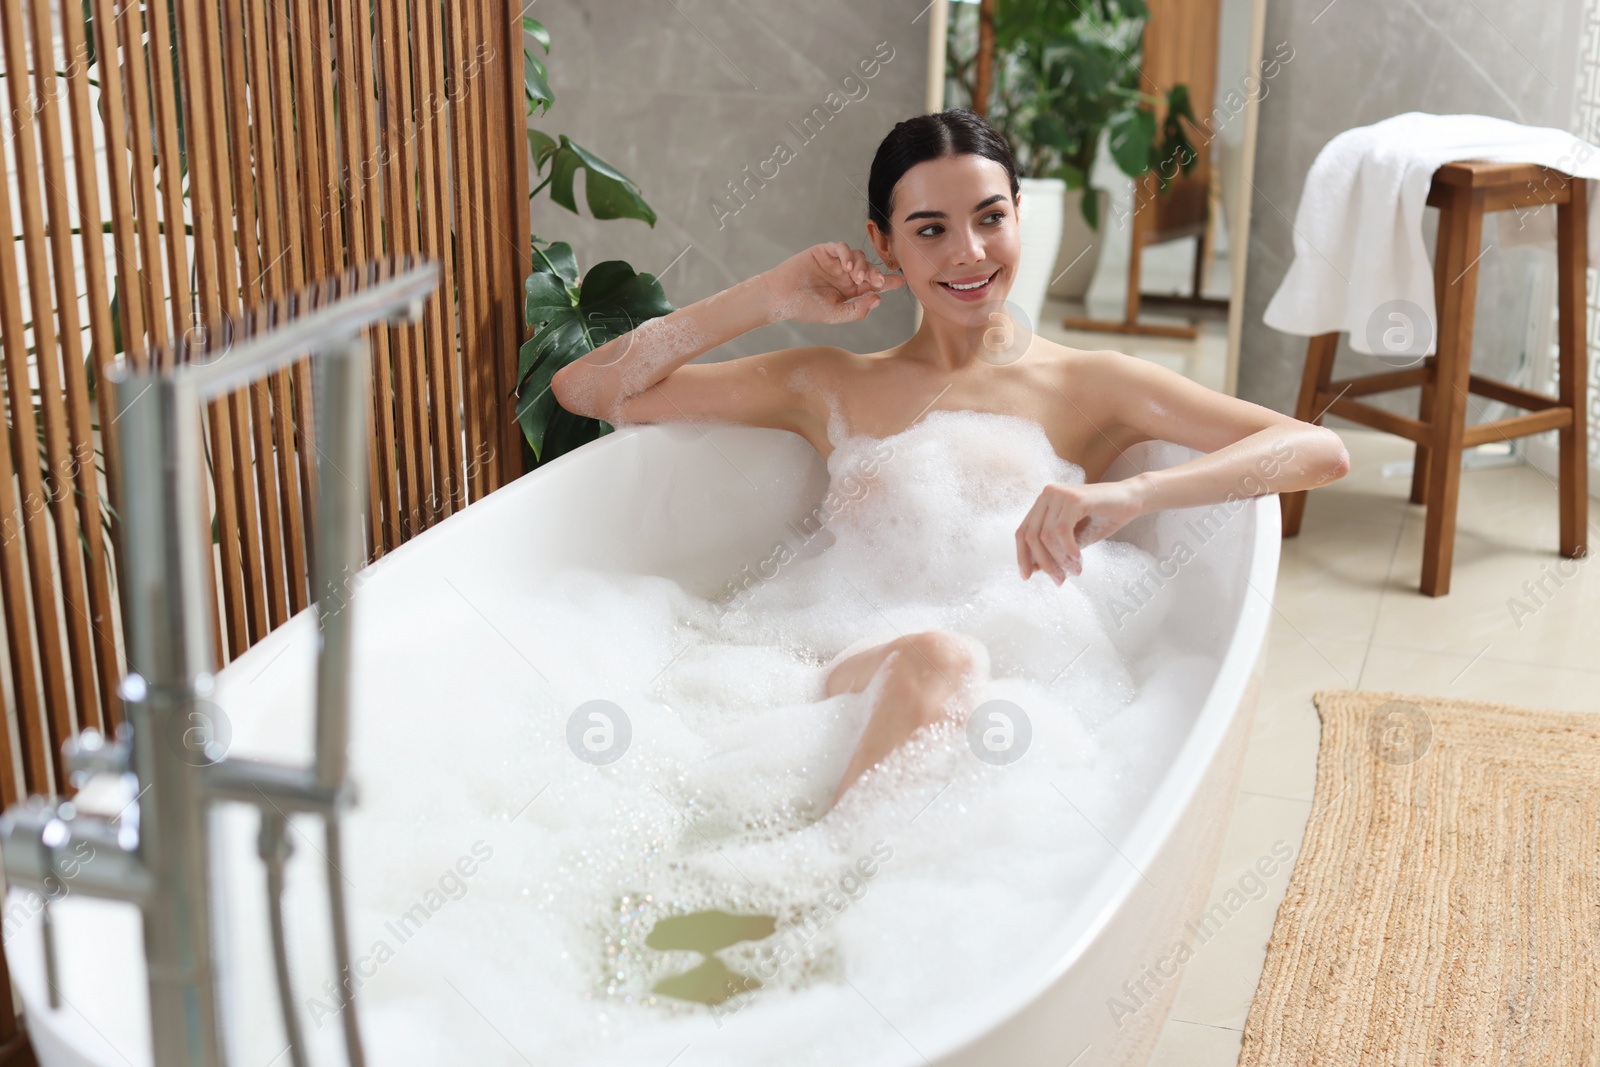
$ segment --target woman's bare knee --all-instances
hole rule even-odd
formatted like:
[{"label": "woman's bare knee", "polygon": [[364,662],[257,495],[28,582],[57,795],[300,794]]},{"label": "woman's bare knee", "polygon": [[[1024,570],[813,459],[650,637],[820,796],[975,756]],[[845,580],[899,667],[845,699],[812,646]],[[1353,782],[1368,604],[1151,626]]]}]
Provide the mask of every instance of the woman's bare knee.
[{"label": "woman's bare knee", "polygon": [[945,681],[942,677],[923,671],[892,671],[885,679],[876,704],[876,714],[892,721],[902,738],[922,726],[939,722],[951,717],[955,710],[953,700],[960,687]]},{"label": "woman's bare knee", "polygon": [[830,672],[825,683],[825,695],[829,697],[848,692],[857,693],[864,691],[890,654],[889,643],[864,650],[841,661]]},{"label": "woman's bare knee", "polygon": [[871,715],[834,796],[834,803],[864,773],[922,728],[957,718],[964,710],[969,685],[988,665],[986,649],[974,639],[944,631],[929,631],[905,636],[849,658],[831,672],[828,683],[829,693],[863,690],[881,675]]},{"label": "woman's bare knee", "polygon": [[948,631],[924,631],[899,639],[902,646],[902,669],[917,670],[935,675],[954,687],[975,671],[978,665],[978,658],[971,638]]},{"label": "woman's bare knee", "polygon": [[844,692],[863,692],[878,674],[886,669],[892,679],[903,679],[924,689],[935,688],[942,682],[952,690],[963,684],[978,668],[980,659],[973,639],[948,631],[924,631],[899,637],[860,652],[842,661],[829,673],[825,686],[825,695],[831,697]]}]

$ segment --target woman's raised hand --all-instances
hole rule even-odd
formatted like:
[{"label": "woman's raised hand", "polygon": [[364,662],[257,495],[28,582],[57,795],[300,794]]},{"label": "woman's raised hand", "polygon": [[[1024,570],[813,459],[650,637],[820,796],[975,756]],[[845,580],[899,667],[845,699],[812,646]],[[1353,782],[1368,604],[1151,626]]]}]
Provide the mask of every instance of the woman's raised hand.
[{"label": "woman's raised hand", "polygon": [[862,251],[850,248],[845,242],[831,242],[812,246],[786,260],[762,275],[772,295],[772,319],[805,322],[840,323],[860,320],[881,303],[881,292],[904,286],[904,278],[895,274],[887,274],[872,265]]}]

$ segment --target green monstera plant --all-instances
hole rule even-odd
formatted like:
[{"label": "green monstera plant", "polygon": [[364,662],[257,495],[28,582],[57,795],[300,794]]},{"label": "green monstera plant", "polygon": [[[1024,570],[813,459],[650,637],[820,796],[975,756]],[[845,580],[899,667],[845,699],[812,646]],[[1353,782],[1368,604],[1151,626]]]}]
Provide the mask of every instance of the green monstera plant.
[{"label": "green monstera plant", "polygon": [[[1027,177],[1062,178],[1070,191],[1085,186],[1102,129],[1106,131],[1112,160],[1126,175],[1136,178],[1154,168],[1162,192],[1179,170],[1189,174],[1199,159],[1182,123],[1198,128],[1187,86],[1177,85],[1162,98],[1141,90],[1142,35],[1149,12],[1143,0],[996,0],[993,6],[993,81],[987,105],[989,121],[1006,136],[1016,153],[1019,168]],[[948,68],[955,87],[968,103],[975,97],[978,35],[976,4],[972,18],[952,16],[947,42]],[[1081,197],[1082,214],[1091,227],[1098,229],[1098,196]],[[1158,130],[1154,108],[1165,104],[1165,115]]]},{"label": "green monstera plant", "polygon": [[[520,348],[518,382],[514,392],[516,416],[538,466],[612,430],[605,421],[576,415],[559,406],[549,386],[556,371],[645,321],[674,311],[655,276],[637,271],[619,259],[598,263],[582,275],[570,244],[533,237],[534,270],[525,281],[525,322],[536,331]],[[563,134],[555,137],[530,127],[527,134],[535,169],[544,179],[531,191],[529,200],[548,187],[551,201],[578,215],[574,183],[579,170],[584,171],[585,199],[595,219],[633,218],[653,226],[657,218],[634,181]],[[524,54],[527,115],[545,114],[554,100],[543,61],[529,47]],[[540,22],[524,17],[523,30],[548,55],[551,38]]]},{"label": "green monstera plant", "polygon": [[536,270],[526,280],[525,318],[538,331],[522,346],[520,355],[518,419],[539,463],[546,462],[613,429],[602,420],[578,416],[559,406],[550,390],[551,379],[560,368],[644,321],[673,311],[654,275],[637,273],[627,263],[615,260],[600,262],[579,280],[577,261],[568,244],[556,241],[541,248],[535,243]]}]

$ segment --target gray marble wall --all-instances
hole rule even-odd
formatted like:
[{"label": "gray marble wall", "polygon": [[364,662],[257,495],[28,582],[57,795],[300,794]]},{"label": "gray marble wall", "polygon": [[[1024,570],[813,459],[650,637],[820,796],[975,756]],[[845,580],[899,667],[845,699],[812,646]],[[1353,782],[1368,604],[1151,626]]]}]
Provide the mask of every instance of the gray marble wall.
[{"label": "gray marble wall", "polygon": [[[545,24],[553,41],[547,62],[555,104],[531,124],[553,135],[565,133],[636,180],[659,217],[654,228],[633,220],[598,221],[574,216],[540,193],[533,203],[533,233],[573,244],[583,270],[605,259],[621,259],[660,277],[669,300],[682,307],[755,274],[815,243],[840,239],[867,248],[865,198],[868,170],[878,144],[895,122],[924,111],[928,61],[928,0],[827,0],[807,5],[771,0],[545,0],[527,11]],[[904,340],[913,327],[913,302],[899,290],[865,322],[838,326],[778,324],[749,333],[704,358],[728,358],[807,343],[833,343],[864,352]]]},{"label": "gray marble wall", "polygon": [[[1338,132],[1408,111],[1485,114],[1530,125],[1570,127],[1583,0],[1332,0],[1268,0],[1264,49],[1267,54],[1286,41],[1294,50],[1260,103],[1239,380],[1240,396],[1285,412],[1293,410],[1306,348],[1305,338],[1282,334],[1266,326],[1260,317],[1292,260],[1291,227],[1306,173],[1318,151]],[[1512,379],[1523,358],[1535,264],[1554,257],[1541,248],[1493,248],[1493,230],[1486,226],[1475,322],[1474,367],[1483,372]],[[1383,370],[1373,358],[1351,352],[1343,339],[1336,376]],[[1408,389],[1372,401],[1414,414],[1418,392]],[[1438,211],[1426,211],[1430,251]]]}]

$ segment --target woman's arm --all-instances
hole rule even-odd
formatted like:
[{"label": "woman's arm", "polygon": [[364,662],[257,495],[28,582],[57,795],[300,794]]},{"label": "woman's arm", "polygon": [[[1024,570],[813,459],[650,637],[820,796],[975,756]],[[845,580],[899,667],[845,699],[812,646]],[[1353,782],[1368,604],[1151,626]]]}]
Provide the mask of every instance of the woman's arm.
[{"label": "woman's arm", "polygon": [[714,418],[750,424],[788,427],[798,400],[786,384],[788,365],[799,365],[811,349],[793,349],[742,359],[685,367],[689,361],[753,329],[781,320],[842,323],[861,319],[881,302],[880,292],[904,283],[898,275],[885,276],[870,265],[862,252],[839,242],[810,247],[775,267],[702,300],[645,323],[600,346],[555,373],[550,386],[559,404],[574,414],[628,423]]},{"label": "woman's arm", "polygon": [[1103,431],[1126,428],[1118,437],[1131,441],[1166,440],[1207,453],[1174,467],[1141,473],[1121,482],[1047,486],[1017,533],[1019,569],[1025,579],[1042,569],[1060,584],[1067,574],[1081,574],[1081,548],[1108,536],[1137,516],[1148,512],[1314,488],[1344,476],[1349,470],[1349,457],[1337,433],[1207,388],[1159,365],[1116,353],[1091,353],[1084,361],[1077,391],[1082,410],[1101,414]]},{"label": "woman's arm", "polygon": [[1174,467],[1142,473],[1132,479],[1140,488],[1143,511],[1217,503],[1225,500],[1315,488],[1343,477],[1349,471],[1348,453],[1336,432],[1207,388],[1156,364],[1112,353],[1116,358],[1121,403],[1114,408],[1117,418],[1147,439],[1167,440],[1207,453]]}]

